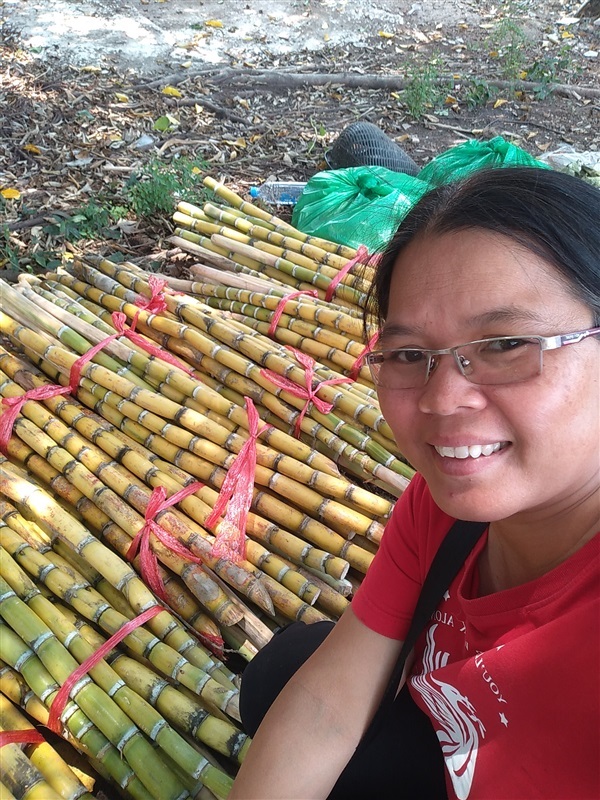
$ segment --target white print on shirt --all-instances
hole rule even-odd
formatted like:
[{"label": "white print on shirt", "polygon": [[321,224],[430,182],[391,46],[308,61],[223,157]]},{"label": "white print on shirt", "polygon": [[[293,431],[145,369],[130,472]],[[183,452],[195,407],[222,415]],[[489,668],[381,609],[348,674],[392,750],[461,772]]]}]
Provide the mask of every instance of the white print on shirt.
[{"label": "white print on shirt", "polygon": [[434,634],[438,624],[431,626],[426,637],[426,646],[423,656],[423,674],[411,678],[412,684],[420,693],[431,714],[439,724],[440,728],[437,733],[450,777],[458,800],[467,800],[472,785],[480,740],[484,738],[486,729],[477,716],[475,708],[468,699],[453,686],[432,677],[432,671],[446,666],[450,654],[435,651]]},{"label": "white print on shirt", "polygon": [[[493,680],[491,675],[487,670],[484,663],[482,652],[478,652],[474,659],[474,664],[481,672],[481,676],[488,685],[490,689],[495,696],[499,703],[507,704],[507,700],[503,696],[497,684]],[[505,725],[504,720],[501,720]]]}]

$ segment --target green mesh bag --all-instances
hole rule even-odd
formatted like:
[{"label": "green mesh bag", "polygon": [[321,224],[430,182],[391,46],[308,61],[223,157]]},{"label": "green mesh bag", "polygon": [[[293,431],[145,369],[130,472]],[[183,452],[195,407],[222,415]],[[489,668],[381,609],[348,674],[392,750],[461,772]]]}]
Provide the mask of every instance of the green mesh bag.
[{"label": "green mesh bag", "polygon": [[318,173],[310,179],[293,211],[292,224],[303,232],[353,247],[364,245],[372,253],[384,247],[410,209],[428,189],[428,185],[419,178],[377,166],[360,166],[334,170],[326,170]]},{"label": "green mesh bag", "polygon": [[545,168],[550,168],[517,146],[510,143],[499,136],[487,141],[471,140],[451,148],[433,159],[419,171],[418,178],[429,184],[431,188],[463,178],[478,170],[489,168],[519,166],[527,166]]}]

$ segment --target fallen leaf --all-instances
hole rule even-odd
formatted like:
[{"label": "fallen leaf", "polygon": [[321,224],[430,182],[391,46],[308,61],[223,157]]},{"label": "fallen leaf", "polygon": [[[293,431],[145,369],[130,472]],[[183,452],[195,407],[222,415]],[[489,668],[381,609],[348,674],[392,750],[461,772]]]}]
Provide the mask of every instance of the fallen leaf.
[{"label": "fallen leaf", "polygon": [[123,103],[129,102],[129,99],[127,95],[120,93],[115,93],[115,98],[116,98],[118,102],[122,102]]},{"label": "fallen leaf", "polygon": [[394,33],[387,32],[382,30],[380,30],[379,32],[378,30],[378,35],[382,38],[386,39],[390,39],[394,37]]},{"label": "fallen leaf", "polygon": [[35,155],[40,155],[41,153],[40,149],[36,146],[32,144],[28,143],[22,148],[25,151]]},{"label": "fallen leaf", "polygon": [[574,34],[569,31],[565,30],[561,32],[561,38],[566,39],[570,38],[574,38]]},{"label": "fallen leaf", "polygon": [[212,19],[205,21],[205,25],[209,27],[216,28],[221,28],[223,27],[223,23],[221,20],[217,19]]},{"label": "fallen leaf", "polygon": [[495,102],[493,108],[498,108],[507,103],[509,101],[506,99],[502,98],[498,98]]},{"label": "fallen leaf", "polygon": [[451,95],[448,95],[445,100],[445,104],[450,105],[456,104],[458,102],[457,98]]},{"label": "fallen leaf", "polygon": [[158,118],[154,123],[153,128],[158,131],[163,132],[168,131],[178,126],[179,122],[176,118],[169,114],[167,114]]},{"label": "fallen leaf", "polygon": [[172,86],[168,85],[162,89],[162,94],[173,97],[180,98],[182,97],[182,93],[176,88]]},{"label": "fallen leaf", "polygon": [[527,77],[527,72],[525,71],[520,71],[518,76],[520,80],[525,80]]},{"label": "fallen leaf", "polygon": [[5,188],[0,191],[0,193],[4,199],[17,200],[20,198],[21,194],[16,188]]},{"label": "fallen leaf", "polygon": [[202,171],[199,167],[195,166],[191,169],[192,174],[201,174],[202,172]]},{"label": "fallen leaf", "polygon": [[330,41],[331,37],[329,33],[325,33],[323,40],[326,42]]},{"label": "fallen leaf", "polygon": [[97,66],[91,65],[88,65],[81,67],[80,71],[83,72],[89,73],[98,74],[101,72],[101,68]]}]

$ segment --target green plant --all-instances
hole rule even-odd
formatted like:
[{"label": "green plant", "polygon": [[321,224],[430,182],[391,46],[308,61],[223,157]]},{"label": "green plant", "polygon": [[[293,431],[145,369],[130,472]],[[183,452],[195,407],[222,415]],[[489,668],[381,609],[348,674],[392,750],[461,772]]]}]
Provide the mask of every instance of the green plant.
[{"label": "green plant", "polygon": [[556,54],[546,53],[532,62],[526,69],[528,79],[542,84],[536,92],[537,96],[543,98],[551,91],[551,84],[558,82],[560,77],[565,73],[573,73],[578,71],[573,62],[571,48],[567,45],[563,45]]},{"label": "green plant", "polygon": [[111,212],[113,208],[100,205],[95,200],[91,200],[83,206],[77,209],[70,215],[55,215],[53,221],[42,227],[42,232],[56,238],[60,238],[70,242],[76,242],[82,239],[111,238],[120,238],[120,232],[111,225],[115,220]]},{"label": "green plant", "polygon": [[206,170],[206,162],[184,158],[176,159],[171,162],[164,162],[157,158],[147,163],[129,179],[124,189],[125,200],[137,216],[149,218],[157,214],[171,215],[178,200],[184,199],[192,203],[201,204],[208,199],[209,194],[204,188],[199,177],[199,173]]},{"label": "green plant", "polygon": [[474,78],[467,85],[465,89],[465,101],[468,108],[471,109],[485,106],[489,101],[494,100],[498,93],[497,88],[491,85],[485,80]]},{"label": "green plant", "polygon": [[509,17],[501,20],[492,32],[488,40],[490,51],[496,53],[496,57],[501,65],[502,75],[509,80],[517,79],[523,69],[526,58],[526,52],[529,39],[519,24]]},{"label": "green plant", "polygon": [[408,83],[402,94],[402,101],[413,118],[418,119],[428,112],[443,104],[452,86],[449,80],[447,84],[439,82],[440,60],[434,57],[425,65],[412,65],[407,72],[409,78]]},{"label": "green plant", "polygon": [[18,269],[19,263],[19,256],[17,250],[10,240],[10,232],[7,226],[5,225],[0,227],[0,267],[4,269]]}]

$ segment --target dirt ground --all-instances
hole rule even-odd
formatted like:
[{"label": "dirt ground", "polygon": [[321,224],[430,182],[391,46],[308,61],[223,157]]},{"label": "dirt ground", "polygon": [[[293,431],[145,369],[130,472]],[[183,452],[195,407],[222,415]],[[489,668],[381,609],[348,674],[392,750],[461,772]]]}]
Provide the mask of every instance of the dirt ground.
[{"label": "dirt ground", "polygon": [[[5,0],[0,3],[2,38],[0,45],[0,226],[3,222],[4,266],[32,265],[31,249],[46,253],[64,243],[64,224],[78,208],[94,200],[123,210],[105,247],[121,249],[128,256],[140,255],[165,228],[127,215],[126,183],[149,163],[173,164],[184,157],[199,160],[206,171],[244,193],[250,186],[273,176],[304,181],[325,165],[325,155],[344,126],[360,118],[377,124],[421,165],[448,148],[469,138],[487,139],[499,134],[537,157],[567,144],[579,151],[600,150],[600,19],[574,16],[579,4],[566,0],[508,0],[504,2],[465,0],[245,0]],[[372,76],[371,88],[350,86],[346,77]]]}]

